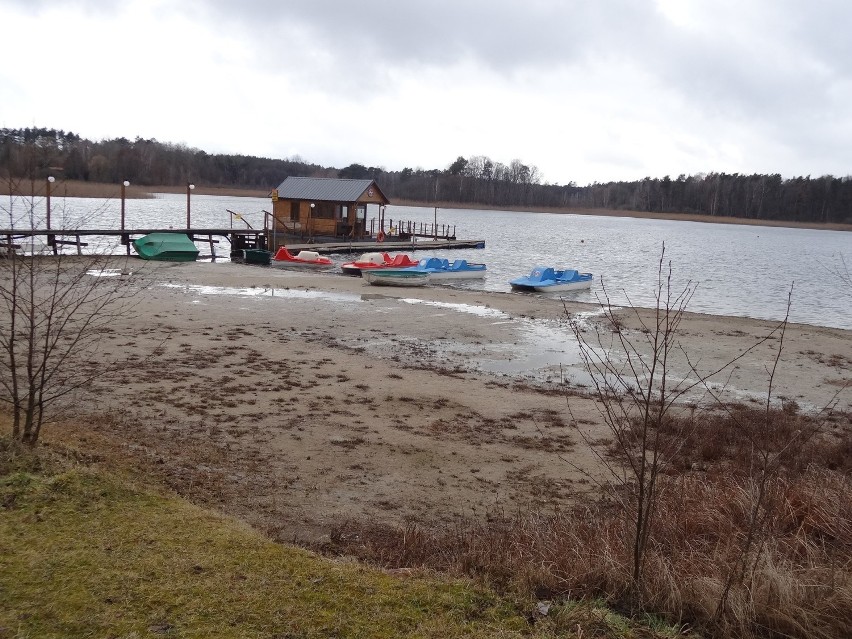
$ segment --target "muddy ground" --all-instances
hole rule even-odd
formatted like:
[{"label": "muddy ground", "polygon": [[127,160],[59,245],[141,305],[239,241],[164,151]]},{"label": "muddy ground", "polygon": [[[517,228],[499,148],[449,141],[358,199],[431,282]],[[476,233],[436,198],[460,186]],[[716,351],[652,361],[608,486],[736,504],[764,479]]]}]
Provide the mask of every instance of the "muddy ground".
[{"label": "muddy ground", "polygon": [[[609,436],[596,403],[584,395],[590,386],[568,318],[580,321],[581,335],[597,346],[599,334],[615,361],[626,361],[618,340],[625,338],[647,349],[649,314],[619,310],[619,333],[612,333],[598,308],[547,296],[484,292],[432,286],[418,289],[371,287],[359,279],[333,274],[308,274],[226,263],[163,264],[132,262],[122,271],[140,284],[135,312],[103,333],[99,351],[89,354],[89,366],[117,360],[121,364],[88,395],[76,398],[77,416],[46,436],[76,440],[93,462],[128,465],[194,500],[242,518],[279,539],[320,544],[333,528],[350,519],[396,525],[442,523],[522,509],[552,509],[567,505],[578,491],[588,491],[603,470],[588,442],[604,453]],[[691,381],[742,355],[733,367],[713,378],[710,388],[726,401],[762,402],[780,340],[773,322],[687,314],[676,341],[690,357],[676,356],[669,367],[674,379]],[[848,411],[851,393],[841,390],[852,378],[850,331],[791,324],[784,335],[782,356],[774,381],[774,395],[813,411],[833,401]],[[682,397],[686,404],[713,402],[701,384]]]}]

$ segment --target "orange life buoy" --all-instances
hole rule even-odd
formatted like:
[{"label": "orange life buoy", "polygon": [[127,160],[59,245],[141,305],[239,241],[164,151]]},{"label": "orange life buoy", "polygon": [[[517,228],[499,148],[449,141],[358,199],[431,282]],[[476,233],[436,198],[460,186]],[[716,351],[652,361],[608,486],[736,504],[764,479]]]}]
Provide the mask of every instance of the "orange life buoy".
[{"label": "orange life buoy", "polygon": [[377,241],[379,242],[383,242],[385,238],[385,233],[382,231],[380,231],[377,236]]}]

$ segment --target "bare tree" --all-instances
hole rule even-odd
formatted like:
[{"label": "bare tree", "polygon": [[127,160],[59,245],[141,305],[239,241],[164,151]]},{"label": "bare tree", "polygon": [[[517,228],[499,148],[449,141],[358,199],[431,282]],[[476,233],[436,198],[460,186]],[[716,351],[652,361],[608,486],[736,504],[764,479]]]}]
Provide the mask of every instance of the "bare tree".
[{"label": "bare tree", "polygon": [[[570,322],[603,420],[618,452],[616,461],[597,451],[588,433],[579,432],[609,474],[609,481],[599,483],[622,508],[629,531],[627,542],[631,559],[631,607],[641,610],[644,561],[654,523],[656,506],[662,489],[660,479],[670,461],[677,455],[691,421],[672,418],[677,405],[687,393],[728,369],[769,337],[765,337],[719,368],[703,373],[693,368],[689,377],[672,375],[673,356],[682,350],[678,342],[680,325],[696,286],[689,281],[679,292],[673,289],[671,263],[665,264],[665,249],[663,245],[658,267],[654,306],[647,321],[643,312],[629,301],[625,310],[613,305],[605,288],[599,303],[604,317],[603,328],[596,324],[592,336],[588,335],[585,324],[572,316]],[[627,331],[619,314],[623,310],[634,316],[640,326],[638,331]]]},{"label": "bare tree", "polygon": [[[33,242],[28,253],[24,253],[11,246],[6,247],[5,257],[0,260],[0,402],[9,406],[12,417],[12,435],[15,440],[31,445],[37,443],[43,424],[61,408],[63,399],[109,371],[109,365],[93,363],[101,340],[112,323],[132,309],[135,294],[144,284],[138,274],[131,275],[126,259],[107,255],[72,256],[40,254]],[[36,228],[34,199],[23,200],[31,230]],[[15,222],[14,198],[10,198],[9,208],[3,212],[11,224]]]}]

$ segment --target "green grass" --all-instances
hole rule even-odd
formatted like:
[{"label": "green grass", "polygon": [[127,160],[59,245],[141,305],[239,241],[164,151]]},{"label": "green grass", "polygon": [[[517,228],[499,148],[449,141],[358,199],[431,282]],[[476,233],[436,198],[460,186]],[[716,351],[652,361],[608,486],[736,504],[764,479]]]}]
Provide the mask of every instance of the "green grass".
[{"label": "green grass", "polygon": [[546,617],[536,613],[536,601],[504,596],[474,582],[433,573],[411,576],[388,574],[352,560],[335,560],[272,542],[243,523],[152,490],[123,474],[81,467],[56,447],[32,449],[15,445],[0,434],[0,639],[102,637],[129,639],[149,637],[293,639],[315,637],[479,637],[498,638],[591,637],[611,639],[686,637],[676,629],[647,619],[631,621],[613,612],[601,601],[555,603]]},{"label": "green grass", "polygon": [[180,501],[128,488],[117,481],[76,469],[50,477],[18,472],[0,479],[0,637],[135,637],[158,636],[189,637],[498,637],[531,636],[531,626],[514,604],[468,582],[431,578],[401,578],[365,568],[353,562],[331,561],[301,550],[272,543],[241,524]]},{"label": "green grass", "polygon": [[[127,487],[118,480],[83,470],[74,470],[47,477],[18,470],[0,479],[0,637],[184,637],[296,638],[319,637],[636,637],[628,622],[598,602],[555,606],[550,616],[531,624],[523,608],[531,609],[469,582],[436,577],[399,578],[350,561],[332,561],[302,550],[272,543],[240,523],[174,499]],[[672,632],[648,633],[639,630],[639,636],[673,636]]]}]

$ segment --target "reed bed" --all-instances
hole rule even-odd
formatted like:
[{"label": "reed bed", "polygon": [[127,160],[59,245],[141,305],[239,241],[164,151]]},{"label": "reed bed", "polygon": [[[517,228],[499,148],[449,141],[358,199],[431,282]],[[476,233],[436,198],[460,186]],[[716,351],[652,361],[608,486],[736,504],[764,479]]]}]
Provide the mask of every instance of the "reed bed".
[{"label": "reed bed", "polygon": [[[828,421],[804,417],[793,410],[768,412],[739,407],[722,415],[691,418],[702,425],[693,429],[680,451],[684,459],[672,464],[662,477],[640,593],[643,611],[661,615],[673,624],[687,624],[709,637],[852,637],[852,510],[849,448],[852,436],[848,414]],[[499,589],[527,593],[549,600],[603,598],[616,607],[626,607],[631,589],[633,514],[610,496],[601,495],[559,512],[492,513],[487,523],[469,521],[449,528],[409,526],[403,530],[341,522],[332,536],[333,549],[391,568],[426,567],[483,579]],[[757,441],[781,463],[771,477],[756,473]],[[718,433],[713,448],[706,445],[711,432]],[[802,439],[803,445],[791,448],[790,440]],[[799,451],[783,461],[784,453]]]}]

